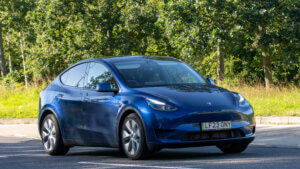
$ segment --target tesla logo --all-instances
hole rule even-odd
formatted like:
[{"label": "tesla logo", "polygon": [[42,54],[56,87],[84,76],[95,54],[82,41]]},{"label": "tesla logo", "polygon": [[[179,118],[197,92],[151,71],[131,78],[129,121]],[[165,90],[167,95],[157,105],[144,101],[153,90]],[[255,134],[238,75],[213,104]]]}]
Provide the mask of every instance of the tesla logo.
[{"label": "tesla logo", "polygon": [[210,106],[213,104],[210,102],[205,103]]}]

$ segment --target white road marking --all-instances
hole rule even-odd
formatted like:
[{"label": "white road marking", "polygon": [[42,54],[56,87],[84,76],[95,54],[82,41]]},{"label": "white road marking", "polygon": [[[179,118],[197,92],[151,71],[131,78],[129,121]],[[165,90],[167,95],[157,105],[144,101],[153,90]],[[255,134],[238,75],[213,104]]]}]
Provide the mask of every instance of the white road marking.
[{"label": "white road marking", "polygon": [[[149,166],[143,165],[127,164],[120,164],[108,163],[92,162],[77,162],[80,164],[84,164],[99,165],[113,166],[124,167],[133,167],[148,168],[166,169],[197,169],[195,168],[190,168],[180,167],[176,167],[160,166]],[[201,168],[196,168],[199,169]]]},{"label": "white road marking", "polygon": [[7,156],[0,156],[0,158],[7,158]]},{"label": "white road marking", "polygon": [[14,137],[25,138],[29,139],[40,140],[40,137],[29,137],[25,135],[21,134],[13,134],[15,135],[10,135]]}]

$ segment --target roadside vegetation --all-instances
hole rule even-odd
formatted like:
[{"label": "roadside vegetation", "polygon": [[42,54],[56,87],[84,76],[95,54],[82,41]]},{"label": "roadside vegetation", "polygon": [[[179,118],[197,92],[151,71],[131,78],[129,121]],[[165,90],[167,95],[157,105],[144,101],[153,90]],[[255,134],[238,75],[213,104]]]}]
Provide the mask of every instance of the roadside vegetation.
[{"label": "roadside vegetation", "polygon": [[254,86],[248,86],[245,85],[241,86],[234,86],[236,87],[224,86],[224,87],[232,91],[240,93],[250,102],[253,107],[256,116],[300,116],[300,89],[294,86],[286,87],[278,87],[270,88],[269,90],[265,90],[264,86],[260,85]]},{"label": "roadside vegetation", "polygon": [[[91,58],[104,58],[113,56],[134,55],[148,55],[171,56],[186,62],[206,77],[210,77],[226,88],[242,93],[252,104],[257,115],[263,116],[276,115],[283,115],[300,116],[299,106],[300,102],[300,52],[299,11],[300,1],[292,0],[253,1],[243,0],[191,0],[187,1],[169,0],[120,0],[98,1],[79,0],[75,1],[59,0],[52,1],[40,0],[0,0],[0,118],[6,118],[37,117],[38,109],[38,92],[48,83],[69,66],[81,60]],[[246,85],[240,84],[247,81]]]},{"label": "roadside vegetation", "polygon": [[31,86],[26,89],[25,89],[20,85],[13,89],[11,88],[0,87],[0,118],[36,118],[38,114],[38,110],[39,92],[43,89],[40,87]]},{"label": "roadside vegetation", "polygon": [[[257,116],[300,116],[300,88],[294,87],[282,87],[272,88],[267,91],[262,85],[254,86],[247,86],[245,85],[237,87],[222,85],[224,87],[232,91],[238,92],[242,94],[247,98],[254,108],[255,114]],[[14,88],[15,89],[9,88],[0,87],[0,118],[36,118],[38,114],[38,109],[39,93],[44,87],[31,86],[25,89],[21,85]]]},{"label": "roadside vegetation", "polygon": [[299,85],[300,74],[299,63],[300,52],[299,47],[299,1],[291,0],[254,1],[242,0],[191,0],[187,1],[169,0],[122,0],[96,1],[80,0],[76,1],[58,0],[53,1],[39,0],[0,0],[0,81],[22,83],[27,87],[32,82],[38,83],[53,79],[64,69],[81,60],[89,58],[103,58],[112,56],[135,55],[155,55],[175,57],[188,63],[206,77],[211,77],[217,81],[223,81],[227,79],[235,79],[239,81],[246,81],[250,84],[256,84],[262,81],[267,89],[275,85]]}]

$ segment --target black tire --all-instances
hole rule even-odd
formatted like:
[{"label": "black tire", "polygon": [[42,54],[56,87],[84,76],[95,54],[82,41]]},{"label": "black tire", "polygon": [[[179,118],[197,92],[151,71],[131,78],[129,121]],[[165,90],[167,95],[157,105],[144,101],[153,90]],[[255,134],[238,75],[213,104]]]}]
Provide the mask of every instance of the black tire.
[{"label": "black tire", "polygon": [[231,154],[240,153],[244,151],[248,147],[248,143],[232,143],[234,144],[221,145],[217,145],[217,146],[220,150],[226,154]]},{"label": "black tire", "polygon": [[[147,147],[144,129],[142,123],[138,115],[134,114],[129,114],[124,120],[120,133],[121,144],[120,147],[122,148],[121,152],[122,152],[129,158],[135,160],[142,159],[146,157],[149,153],[149,151]],[[131,125],[132,129],[128,128],[128,124]],[[136,133],[134,133],[134,129],[135,131]],[[135,129],[137,126],[136,131]]]},{"label": "black tire", "polygon": [[[58,125],[58,123],[54,115],[52,114],[48,114],[44,119],[41,126],[40,131],[41,131],[42,143],[45,151],[50,155],[56,156],[57,155],[64,155],[69,151],[69,147],[65,146],[62,139],[60,129]],[[48,132],[48,137],[47,135]]]},{"label": "black tire", "polygon": [[154,149],[148,151],[151,153],[156,153],[160,152],[163,148],[158,148]]}]

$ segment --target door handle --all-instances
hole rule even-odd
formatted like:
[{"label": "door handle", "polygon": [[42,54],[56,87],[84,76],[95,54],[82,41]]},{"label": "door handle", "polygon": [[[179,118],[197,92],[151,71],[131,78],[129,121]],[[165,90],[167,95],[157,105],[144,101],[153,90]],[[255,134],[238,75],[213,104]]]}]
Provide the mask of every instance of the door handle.
[{"label": "door handle", "polygon": [[91,99],[87,97],[86,96],[83,100],[86,102],[90,102]]},{"label": "door handle", "polygon": [[57,98],[61,99],[64,95],[63,94],[59,94],[58,93]]}]

